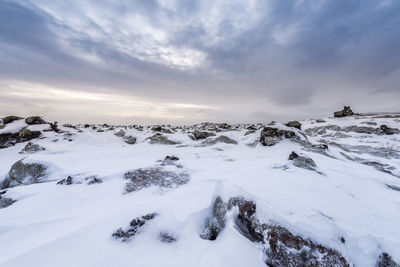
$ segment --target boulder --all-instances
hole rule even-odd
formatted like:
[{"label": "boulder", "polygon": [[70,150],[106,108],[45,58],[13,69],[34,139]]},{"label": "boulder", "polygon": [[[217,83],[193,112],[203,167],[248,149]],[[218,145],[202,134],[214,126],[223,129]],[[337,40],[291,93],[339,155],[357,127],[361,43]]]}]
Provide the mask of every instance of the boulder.
[{"label": "boulder", "polygon": [[164,232],[160,232],[159,237],[160,241],[166,243],[172,243],[177,241],[178,239],[178,238],[175,234],[168,232],[162,231]]},{"label": "boulder", "polygon": [[164,136],[160,133],[157,133],[152,136],[147,138],[146,140],[150,140],[150,144],[158,144],[171,145],[175,145],[180,143],[175,141],[170,140],[166,137]]},{"label": "boulder", "polygon": [[30,140],[40,137],[41,133],[40,131],[32,131],[27,128],[23,128],[19,133],[19,137],[22,139],[27,141]]},{"label": "boulder", "polygon": [[380,125],[380,126],[377,130],[377,132],[378,134],[389,135],[399,134],[400,132],[400,130],[395,128],[391,128],[386,125]]},{"label": "boulder", "polygon": [[46,124],[48,123],[39,116],[32,116],[27,118],[26,117],[25,121],[28,125],[41,124]]},{"label": "boulder", "polygon": [[63,179],[56,183],[59,185],[72,185],[74,182],[72,177],[70,176],[66,177],[68,178]]},{"label": "boulder", "polygon": [[274,145],[284,138],[292,139],[293,138],[297,138],[296,133],[290,130],[284,130],[272,127],[264,127],[264,128],[261,133],[260,138],[260,142],[265,146],[270,146]]},{"label": "boulder", "polygon": [[348,106],[344,106],[343,110],[334,112],[334,117],[343,117],[350,116],[354,115],[354,114],[350,107]]},{"label": "boulder", "polygon": [[18,153],[23,154],[30,154],[41,151],[45,150],[46,149],[42,147],[37,144],[31,143],[33,142],[28,142],[23,149]]},{"label": "boulder", "polygon": [[116,136],[119,137],[124,137],[125,135],[125,131],[121,130],[113,134]]},{"label": "boulder", "polygon": [[209,132],[202,131],[204,132],[199,131],[195,131],[191,133],[190,137],[191,139],[196,141],[199,140],[205,139],[212,136],[215,136],[215,133]]},{"label": "boulder", "polygon": [[25,163],[22,159],[13,164],[10,169],[8,173],[8,177],[3,181],[1,188],[6,188],[13,187],[21,185],[27,185],[41,182],[46,175],[47,167],[40,163]]},{"label": "boulder", "polygon": [[2,197],[0,194],[0,209],[3,208],[5,208],[11,205],[16,202],[16,201],[10,198],[8,198]]},{"label": "boulder", "polygon": [[293,151],[289,156],[288,160],[289,160],[293,161],[293,165],[300,168],[311,170],[316,170],[316,165],[314,161],[310,158],[304,155],[299,156],[298,154]]},{"label": "boulder", "polygon": [[218,136],[218,137],[211,140],[206,140],[201,144],[210,145],[214,145],[218,143],[232,144],[237,145],[238,143],[238,142],[226,136],[222,135],[220,136]]},{"label": "boulder", "polygon": [[3,118],[4,125],[5,124],[12,123],[14,121],[23,119],[23,118],[16,116],[7,116]]},{"label": "boulder", "polygon": [[390,255],[384,252],[379,256],[379,257],[377,261],[375,266],[378,267],[400,267],[400,265],[395,262]]},{"label": "boulder", "polygon": [[135,144],[137,140],[135,137],[131,136],[125,136],[124,138],[124,142],[131,145]]},{"label": "boulder", "polygon": [[296,128],[300,130],[301,130],[301,128],[302,124],[300,122],[296,121],[289,121],[286,125],[286,126]]},{"label": "boulder", "polygon": [[118,240],[120,240],[123,242],[127,241],[131,238],[135,236],[140,233],[140,229],[149,221],[154,219],[159,214],[155,213],[149,213],[149,214],[139,217],[136,218],[131,221],[129,227],[125,229],[120,228],[111,235]]}]

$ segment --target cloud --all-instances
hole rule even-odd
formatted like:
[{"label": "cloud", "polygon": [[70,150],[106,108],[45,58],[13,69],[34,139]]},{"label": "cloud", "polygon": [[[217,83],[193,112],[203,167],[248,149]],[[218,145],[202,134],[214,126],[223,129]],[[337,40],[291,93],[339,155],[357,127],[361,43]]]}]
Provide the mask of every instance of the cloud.
[{"label": "cloud", "polygon": [[[91,1],[7,0],[0,3],[0,94],[0,100],[13,98],[14,103],[7,104],[0,112],[9,113],[18,108],[28,113],[20,97],[10,94],[10,90],[30,92],[23,84],[80,94],[99,94],[139,99],[154,106],[164,103],[176,103],[204,107],[218,107],[218,112],[200,108],[190,114],[194,120],[245,120],[257,113],[265,116],[298,114],[298,109],[303,105],[309,106],[303,116],[324,112],[346,101],[355,103],[361,109],[367,111],[373,106],[382,110],[397,108],[396,98],[400,92],[398,88],[400,32],[400,1],[351,0],[347,1],[306,1],[276,0],[226,1],[162,0],[117,2],[107,0]],[[164,112],[177,121],[190,119],[181,108],[164,108]],[[40,111],[40,105],[47,106],[45,95],[39,93],[34,106],[29,111]],[[124,108],[122,101],[109,108],[114,115]],[[146,118],[159,116],[154,109],[148,111]],[[24,103],[34,101],[26,96]]]}]

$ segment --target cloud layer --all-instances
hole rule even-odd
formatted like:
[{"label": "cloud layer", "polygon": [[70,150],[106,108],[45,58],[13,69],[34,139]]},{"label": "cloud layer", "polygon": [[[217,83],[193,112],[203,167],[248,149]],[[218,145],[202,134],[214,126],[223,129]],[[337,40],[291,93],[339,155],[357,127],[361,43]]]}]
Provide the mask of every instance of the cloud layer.
[{"label": "cloud layer", "polygon": [[89,1],[28,0],[14,1],[2,0],[0,4],[0,102],[0,114],[17,114],[40,113],[56,119],[74,122],[154,123],[158,122],[185,123],[204,121],[219,121],[238,122],[294,119],[325,116],[346,103],[361,111],[389,111],[400,110],[398,102],[400,95],[400,25],[400,1],[355,0],[344,1],[326,0],[304,1],[299,0],[205,1],[180,0],[118,1],[105,0]]}]

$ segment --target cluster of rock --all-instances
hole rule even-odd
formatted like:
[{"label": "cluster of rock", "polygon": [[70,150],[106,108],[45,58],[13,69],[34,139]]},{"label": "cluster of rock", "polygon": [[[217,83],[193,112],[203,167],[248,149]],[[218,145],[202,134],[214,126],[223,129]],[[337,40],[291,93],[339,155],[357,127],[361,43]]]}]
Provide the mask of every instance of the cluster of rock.
[{"label": "cluster of rock", "polygon": [[290,130],[281,129],[274,127],[264,127],[261,133],[260,137],[260,141],[262,145],[267,146],[272,146],[276,144],[281,140],[284,138],[289,139],[293,139],[298,138],[295,132]]},{"label": "cluster of rock", "polygon": [[334,112],[334,117],[345,117],[354,115],[354,114],[350,107],[348,106],[344,106],[343,110]]},{"label": "cluster of rock", "polygon": [[140,233],[140,229],[149,221],[154,219],[158,214],[156,213],[150,213],[143,216],[139,217],[136,218],[131,221],[129,227],[125,229],[120,228],[112,234],[113,237],[123,242],[127,241],[131,238]]}]

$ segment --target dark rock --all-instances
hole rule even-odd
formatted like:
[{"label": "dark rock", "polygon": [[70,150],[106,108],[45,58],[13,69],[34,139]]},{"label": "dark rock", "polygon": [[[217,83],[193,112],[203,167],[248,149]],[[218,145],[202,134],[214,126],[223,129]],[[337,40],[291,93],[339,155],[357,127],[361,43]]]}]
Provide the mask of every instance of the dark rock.
[{"label": "dark rock", "polygon": [[39,163],[24,163],[22,159],[12,165],[8,173],[8,177],[3,181],[1,188],[15,187],[21,185],[27,185],[41,182],[43,177],[45,177],[47,167]]},{"label": "dark rock", "polygon": [[391,128],[386,125],[382,125],[377,129],[377,133],[380,134],[388,135],[399,134],[400,132],[400,130],[395,128]]},{"label": "dark rock", "polygon": [[344,245],[345,241],[344,237],[340,237],[340,240]]},{"label": "dark rock", "polygon": [[174,161],[178,161],[180,159],[178,157],[171,155],[173,156],[166,156],[164,160]]},{"label": "dark rock", "polygon": [[127,229],[123,230],[124,229],[120,228],[115,232],[111,235],[115,238],[120,240],[124,242],[128,240],[132,237],[140,233],[140,228],[144,226],[147,222],[155,218],[158,214],[156,213],[151,213],[134,219],[130,222],[130,226]]},{"label": "dark rock", "polygon": [[164,136],[160,133],[157,133],[152,136],[146,139],[149,140],[150,140],[150,144],[158,144],[171,145],[175,145],[180,143],[170,140],[166,137]]},{"label": "dark rock", "polygon": [[222,135],[214,139],[209,140],[205,140],[202,144],[209,145],[214,145],[218,143],[233,144],[237,145],[238,144],[237,141],[234,140],[226,136]]},{"label": "dark rock", "polygon": [[379,256],[379,257],[376,263],[376,267],[400,267],[400,265],[395,262],[390,255],[384,252]]},{"label": "dark rock", "polygon": [[45,150],[45,149],[37,144],[31,143],[33,142],[28,142],[24,148],[23,148],[21,152],[18,153],[22,154],[27,153],[29,154]]},{"label": "dark rock", "polygon": [[372,134],[377,133],[377,130],[375,128],[363,126],[358,126],[352,125],[354,126],[349,126],[342,129],[343,131],[348,132],[353,132],[367,134]]},{"label": "dark rock", "polygon": [[0,195],[0,209],[3,208],[5,208],[11,205],[16,202],[16,201],[10,198],[5,198]]},{"label": "dark rock", "polygon": [[293,131],[287,130],[282,130],[277,128],[271,127],[264,127],[264,128],[261,133],[260,138],[260,142],[265,146],[270,146],[274,145],[279,141],[284,138],[288,138],[289,139],[298,137],[296,135]]},{"label": "dark rock", "polygon": [[386,187],[393,190],[398,191],[400,192],[400,187],[398,186],[397,186],[386,184]]},{"label": "dark rock", "polygon": [[289,157],[288,160],[292,160],[293,161],[293,165],[297,167],[310,170],[314,170],[316,169],[316,165],[314,161],[310,158],[306,156],[302,155],[300,157],[297,153],[293,152],[292,152]]},{"label": "dark rock", "polygon": [[3,118],[3,123],[6,124],[14,122],[14,121],[23,119],[23,118],[16,116],[7,116]]},{"label": "dark rock", "polygon": [[316,122],[317,123],[325,123],[326,121],[321,119],[317,119]]},{"label": "dark rock", "polygon": [[156,126],[154,127],[150,130],[157,132],[159,132],[169,134],[173,134],[173,132],[169,129],[165,128],[161,126]]},{"label": "dark rock", "polygon": [[294,159],[299,157],[298,154],[293,151],[292,153],[291,151],[291,155],[290,153],[288,160],[294,160]]},{"label": "dark rock", "polygon": [[68,178],[63,179],[56,183],[59,185],[72,185],[73,183],[73,178],[70,176],[66,177]]},{"label": "dark rock", "polygon": [[255,131],[259,129],[254,125],[251,125],[246,128],[246,129],[250,131]]},{"label": "dark rock", "polygon": [[131,136],[125,136],[124,138],[124,142],[131,145],[135,144],[137,140],[135,137]]},{"label": "dark rock", "polygon": [[19,133],[19,136],[22,142],[22,140],[24,140],[26,141],[41,137],[40,136],[41,134],[41,132],[39,131],[32,131],[27,128],[23,128]]},{"label": "dark rock", "polygon": [[224,228],[226,223],[225,218],[225,217],[227,210],[226,205],[223,201],[221,197],[218,196],[215,200],[213,206],[212,213],[211,217],[207,218],[203,227],[203,231],[200,235],[200,237],[206,240],[216,240],[219,234]]},{"label": "dark rock", "polygon": [[338,111],[334,112],[334,117],[343,117],[350,116],[354,115],[354,114],[350,107],[348,106],[344,106],[343,110],[342,111]]},{"label": "dark rock", "polygon": [[124,173],[124,178],[130,181],[126,184],[125,191],[129,193],[130,192],[138,191],[144,188],[152,186],[158,186],[164,188],[175,188],[181,185],[186,184],[189,180],[189,175],[185,173],[177,173],[169,171],[166,171],[159,167],[155,167],[151,168],[144,168],[140,169],[130,172]]},{"label": "dark rock", "polygon": [[179,238],[175,235],[171,233],[167,232],[160,232],[159,237],[161,242],[168,243],[172,243],[177,241],[178,239]]},{"label": "dark rock", "polygon": [[125,131],[121,130],[113,134],[116,136],[119,137],[124,137],[125,135]]},{"label": "dark rock", "polygon": [[100,179],[96,177],[92,178],[88,183],[88,185],[90,185],[98,183],[102,183],[103,181]]},{"label": "dark rock", "polygon": [[215,133],[210,132],[206,132],[194,131],[190,137],[194,140],[196,141],[199,140],[205,139],[212,136],[215,136]]},{"label": "dark rock", "polygon": [[300,122],[296,121],[289,121],[286,125],[286,126],[291,127],[297,128],[297,129],[301,130],[301,128],[302,124]]},{"label": "dark rock", "polygon": [[46,124],[48,123],[39,116],[32,116],[27,118],[26,117],[25,121],[28,125],[41,124]]}]

